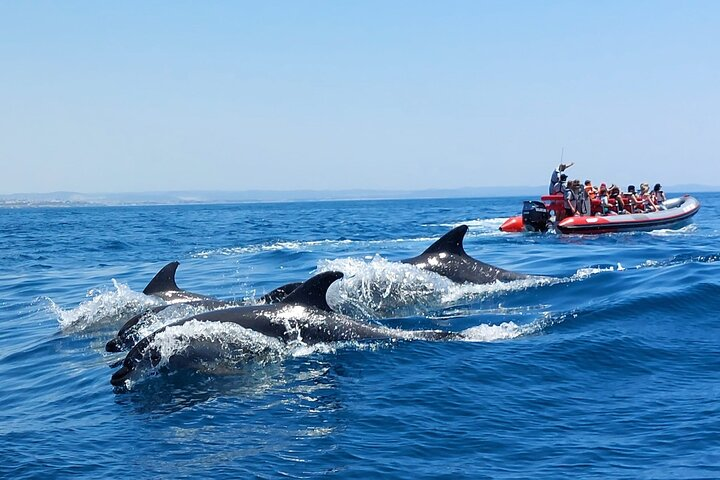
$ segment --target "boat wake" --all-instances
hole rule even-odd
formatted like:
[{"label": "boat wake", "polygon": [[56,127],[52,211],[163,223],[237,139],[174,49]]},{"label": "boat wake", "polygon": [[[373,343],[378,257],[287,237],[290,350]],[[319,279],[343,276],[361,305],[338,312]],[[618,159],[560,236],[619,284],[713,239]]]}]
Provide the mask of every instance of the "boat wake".
[{"label": "boat wake", "polygon": [[507,219],[506,217],[498,217],[500,218],[476,219],[455,223],[424,224],[423,227],[432,227],[455,228],[461,225],[466,225],[471,229],[469,233],[473,236],[497,236],[505,234],[498,229]]},{"label": "boat wake", "polygon": [[231,247],[208,250],[204,250],[194,253],[191,257],[198,258],[208,258],[214,256],[240,256],[265,252],[288,251],[320,251],[325,252],[345,249],[349,244],[361,248],[365,246],[390,245],[402,243],[428,243],[437,239],[433,237],[418,237],[416,238],[407,238],[372,240],[358,240],[342,239],[334,240],[330,239],[311,241],[285,241],[244,246],[240,247]]}]

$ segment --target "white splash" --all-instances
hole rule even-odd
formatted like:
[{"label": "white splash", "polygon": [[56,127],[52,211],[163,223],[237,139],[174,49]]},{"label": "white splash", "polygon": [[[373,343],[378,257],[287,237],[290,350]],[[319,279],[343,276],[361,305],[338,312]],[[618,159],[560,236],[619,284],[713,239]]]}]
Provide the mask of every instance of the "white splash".
[{"label": "white splash", "polygon": [[76,332],[104,326],[117,324],[118,320],[140,312],[147,308],[162,304],[162,300],[134,291],[128,286],[113,279],[114,291],[91,290],[87,293],[90,299],[71,309],[64,309],[48,298],[49,310],[55,314],[62,330],[68,332]]},{"label": "white splash", "polygon": [[204,322],[196,320],[191,320],[181,325],[169,327],[158,333],[150,344],[148,348],[156,348],[162,356],[158,367],[165,366],[171,357],[184,353],[191,345],[199,341],[206,345],[213,345],[213,355],[218,358],[237,358],[243,354],[255,357],[262,355],[268,360],[280,358],[285,349],[285,345],[281,341],[230,322]]},{"label": "white splash", "polygon": [[185,304],[175,304],[156,313],[146,313],[137,324],[137,337],[141,338],[146,336],[175,321],[204,313],[213,310],[203,306],[197,306]]},{"label": "white splash", "polygon": [[690,224],[678,229],[661,229],[653,230],[646,233],[654,236],[663,237],[683,235],[696,232],[697,230],[697,225],[693,224]]},{"label": "white splash", "polygon": [[320,240],[316,241],[284,241],[266,244],[253,245],[240,247],[221,248],[219,249],[200,251],[191,256],[198,258],[207,258],[214,255],[220,255],[227,256],[249,254],[272,251],[290,250],[291,251],[307,250],[319,246],[327,246],[346,245],[354,242],[351,240]]},{"label": "white splash", "polygon": [[606,267],[590,267],[582,268],[578,269],[574,275],[567,280],[572,281],[582,280],[588,278],[593,275],[605,272],[622,271],[626,269],[618,262],[617,267],[610,266]]},{"label": "white splash", "polygon": [[253,254],[262,252],[281,251],[312,251],[319,250],[315,247],[321,247],[324,252],[334,248],[343,247],[351,244],[356,245],[360,248],[364,246],[381,245],[389,245],[405,243],[420,243],[428,245],[438,239],[438,237],[419,237],[417,238],[406,238],[371,240],[353,240],[349,239],[337,240],[328,239],[313,241],[285,241],[253,245],[206,250],[194,253],[192,256],[196,258],[206,258],[217,255],[224,256],[229,256]]},{"label": "white splash", "polygon": [[563,280],[550,277],[529,277],[525,279],[507,282],[498,281],[488,284],[458,284],[438,274],[419,268],[415,265],[392,262],[377,255],[370,260],[353,258],[321,261],[318,265],[317,272],[333,270],[341,271],[346,274],[342,281],[334,283],[328,293],[328,301],[334,309],[351,316],[368,319],[422,314],[441,308],[447,308],[459,301],[484,299],[488,296],[553,284]]},{"label": "white splash", "polygon": [[475,233],[485,236],[488,234],[501,234],[499,228],[507,219],[505,216],[500,218],[476,219],[464,221],[456,223],[448,223],[428,224],[422,225],[429,227],[442,227],[451,229],[462,225],[466,225]]}]

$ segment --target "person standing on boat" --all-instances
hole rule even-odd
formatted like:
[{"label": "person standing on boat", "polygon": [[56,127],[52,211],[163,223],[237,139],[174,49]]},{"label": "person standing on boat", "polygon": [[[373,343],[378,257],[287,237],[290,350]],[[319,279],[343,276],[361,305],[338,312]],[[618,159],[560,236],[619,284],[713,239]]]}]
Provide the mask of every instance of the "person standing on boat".
[{"label": "person standing on boat", "polygon": [[559,182],[558,182],[551,187],[550,194],[553,195],[560,194],[565,195],[566,190],[567,188],[565,184],[566,181],[568,177],[564,174],[562,174],[561,173]]},{"label": "person standing on boat", "polygon": [[561,191],[559,187],[561,180],[561,174],[566,170],[574,165],[574,161],[568,164],[560,163],[558,167],[554,170],[551,176],[549,190],[549,194],[555,194]]}]

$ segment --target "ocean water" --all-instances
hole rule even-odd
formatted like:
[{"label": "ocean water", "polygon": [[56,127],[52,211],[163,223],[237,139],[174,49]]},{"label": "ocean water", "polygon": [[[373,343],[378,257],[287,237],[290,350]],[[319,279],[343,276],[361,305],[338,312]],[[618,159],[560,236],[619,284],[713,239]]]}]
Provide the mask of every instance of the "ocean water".
[{"label": "ocean water", "polygon": [[[679,230],[585,236],[499,233],[501,221],[520,210],[522,198],[512,198],[117,207],[0,209],[0,478],[14,478],[261,478],[720,478],[720,194],[698,193],[702,208],[692,224]],[[153,372],[122,390],[110,386],[111,365],[125,355],[105,352],[104,345],[129,316],[159,301],[140,293],[163,264],[180,260],[176,281],[183,289],[227,299],[250,301],[282,284],[302,280],[319,271],[337,269],[347,275],[328,292],[331,306],[357,319],[405,329],[431,328],[464,332],[463,341],[383,341],[289,346],[246,332],[219,330],[251,353],[243,362],[222,360],[204,365]],[[451,226],[470,225],[464,248],[476,259],[537,277],[505,284],[459,285],[397,261],[420,253]]]}]

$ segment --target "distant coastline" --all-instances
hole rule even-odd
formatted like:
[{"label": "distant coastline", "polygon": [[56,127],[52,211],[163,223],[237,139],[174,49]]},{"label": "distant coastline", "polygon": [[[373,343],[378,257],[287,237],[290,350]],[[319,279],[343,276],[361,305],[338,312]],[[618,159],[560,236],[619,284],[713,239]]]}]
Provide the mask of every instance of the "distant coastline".
[{"label": "distant coastline", "polygon": [[[342,190],[332,191],[310,190],[282,191],[179,191],[157,192],[99,193],[63,192],[0,194],[0,208],[47,207],[167,205],[199,204],[260,203],[321,201],[403,200],[408,199],[502,197],[521,197],[535,198],[546,193],[547,186],[522,186],[520,187],[474,187],[451,189],[435,189],[404,191],[400,190]],[[666,192],[679,194],[686,193],[720,192],[720,186],[696,185],[672,185],[665,188]]]}]

